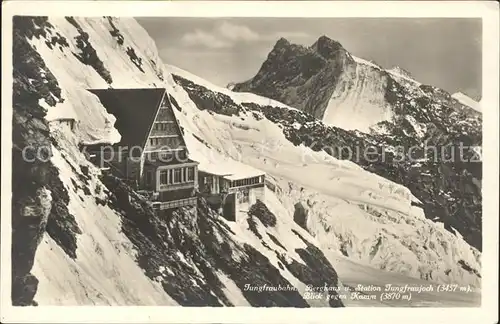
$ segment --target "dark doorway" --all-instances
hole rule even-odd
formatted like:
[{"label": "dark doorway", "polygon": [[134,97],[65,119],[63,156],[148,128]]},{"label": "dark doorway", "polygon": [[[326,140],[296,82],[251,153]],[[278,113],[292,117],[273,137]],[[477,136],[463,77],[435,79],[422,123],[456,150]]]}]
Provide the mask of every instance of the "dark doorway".
[{"label": "dark doorway", "polygon": [[225,200],[223,207],[223,217],[229,221],[235,221],[236,213],[236,197],[234,193],[230,193],[232,194],[228,194]]}]

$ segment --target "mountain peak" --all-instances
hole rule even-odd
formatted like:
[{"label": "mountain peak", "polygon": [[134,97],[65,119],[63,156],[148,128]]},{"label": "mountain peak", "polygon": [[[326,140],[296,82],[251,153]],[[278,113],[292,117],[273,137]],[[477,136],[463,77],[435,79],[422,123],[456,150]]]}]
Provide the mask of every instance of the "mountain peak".
[{"label": "mountain peak", "polygon": [[335,42],[334,40],[325,35],[323,35],[319,37],[317,41],[319,43],[324,43]]},{"label": "mountain peak", "polygon": [[404,77],[408,78],[413,79],[413,77],[410,72],[398,66],[394,66],[394,67],[388,70],[391,73],[398,74]]},{"label": "mountain peak", "polygon": [[291,45],[291,44],[286,38],[282,37],[276,42],[276,43],[274,47],[276,48],[277,47],[285,47]]},{"label": "mountain peak", "polygon": [[314,50],[327,59],[330,59],[333,55],[336,52],[340,50],[345,50],[340,43],[330,38],[325,35],[323,35],[318,38],[318,40],[310,47]]}]

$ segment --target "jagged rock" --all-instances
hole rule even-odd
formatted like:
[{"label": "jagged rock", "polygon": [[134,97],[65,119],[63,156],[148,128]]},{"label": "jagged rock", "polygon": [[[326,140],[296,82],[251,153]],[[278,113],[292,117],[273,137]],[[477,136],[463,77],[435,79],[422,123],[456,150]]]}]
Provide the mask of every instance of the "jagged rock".
[{"label": "jagged rock", "polygon": [[293,217],[294,218],[294,222],[306,230],[307,230],[308,215],[308,211],[303,205],[300,201],[294,205],[295,211]]},{"label": "jagged rock", "polygon": [[51,180],[49,184],[52,191],[53,197],[51,211],[48,220],[46,229],[51,238],[73,259],[77,257],[76,253],[77,247],[77,235],[82,233],[82,232],[75,220],[75,217],[68,211],[69,196],[67,190],[64,186],[59,178],[59,172],[55,167],[51,167]]},{"label": "jagged rock", "polygon": [[65,17],[78,31],[79,35],[75,37],[76,43],[76,47],[81,51],[78,53],[74,53],[75,57],[77,58],[84,64],[92,66],[97,73],[110,85],[113,81],[112,77],[109,71],[104,65],[102,61],[98,56],[96,51],[90,42],[88,33],[83,30],[76,20],[72,17]]},{"label": "jagged rock", "polygon": [[[39,105],[39,100],[44,99],[49,104],[53,105],[60,99],[61,91],[55,78],[48,69],[40,56],[29,44],[26,40],[35,37],[47,37],[47,31],[53,27],[45,17],[30,17],[14,16],[14,31],[13,48],[16,54],[13,58],[14,76],[13,97],[13,140],[12,161],[13,165],[12,174],[12,232],[12,301],[14,305],[31,305],[37,288],[37,280],[30,272],[33,265],[36,250],[42,238],[55,197],[51,191],[50,184],[53,179],[51,171],[51,163],[47,160],[52,155],[49,128],[44,118],[46,114],[45,109]],[[46,156],[41,155],[42,150]]]},{"label": "jagged rock", "polygon": [[322,35],[311,47],[298,46],[283,38],[279,39],[255,77],[243,83],[235,84],[233,91],[251,92],[280,101],[309,113],[317,118],[322,118],[328,101],[332,94],[336,82],[343,71],[351,69],[356,63],[348,56],[347,51],[338,43]]},{"label": "jagged rock", "polygon": [[19,306],[36,306],[34,299],[37,289],[39,283],[37,278],[31,274],[29,274],[23,277],[15,277],[13,281],[12,294],[12,301],[14,305]]},{"label": "jagged rock", "polygon": [[248,214],[250,217],[254,216],[258,218],[264,226],[268,227],[272,227],[276,225],[276,216],[272,213],[271,213],[267,207],[262,201],[258,200],[255,204],[251,206],[248,212]]}]

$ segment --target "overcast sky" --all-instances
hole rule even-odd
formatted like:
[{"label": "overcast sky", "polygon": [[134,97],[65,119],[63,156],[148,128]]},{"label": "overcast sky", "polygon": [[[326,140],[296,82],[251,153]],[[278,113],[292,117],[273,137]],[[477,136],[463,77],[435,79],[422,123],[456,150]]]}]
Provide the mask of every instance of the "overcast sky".
[{"label": "overcast sky", "polygon": [[239,82],[253,77],[259,69],[277,40],[281,37],[287,38],[290,42],[309,46],[320,36],[325,35],[340,42],[351,54],[374,61],[387,69],[397,65],[407,70],[420,82],[440,87],[452,93],[461,91],[476,99],[481,97],[481,66],[482,32],[480,19],[448,18],[308,18],[181,18],[160,17],[156,18],[136,18],[155,40],[163,61],[189,71],[214,83],[223,86],[231,82]]}]

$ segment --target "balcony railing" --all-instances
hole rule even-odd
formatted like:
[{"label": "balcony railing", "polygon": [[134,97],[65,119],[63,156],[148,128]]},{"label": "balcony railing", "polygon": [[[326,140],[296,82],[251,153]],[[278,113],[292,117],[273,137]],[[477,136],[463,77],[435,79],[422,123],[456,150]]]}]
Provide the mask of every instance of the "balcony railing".
[{"label": "balcony railing", "polygon": [[153,207],[158,210],[163,210],[187,206],[192,206],[196,205],[197,201],[197,197],[192,197],[188,198],[176,200],[165,202],[155,202],[153,203]]},{"label": "balcony railing", "polygon": [[233,186],[229,188],[229,192],[231,192],[239,189],[246,188],[251,189],[255,188],[264,187],[265,185],[263,182],[261,183],[251,184],[247,185]]},{"label": "balcony railing", "polygon": [[181,183],[177,184],[160,184],[159,189],[159,191],[168,191],[184,189],[193,188],[195,187],[195,183],[194,181],[190,181],[190,182]]}]

